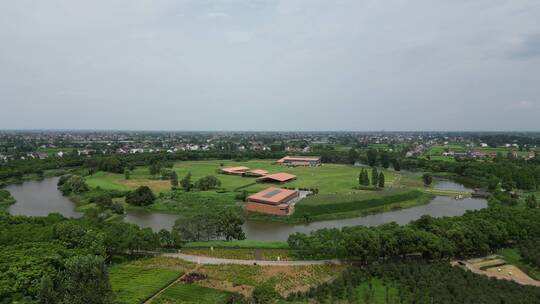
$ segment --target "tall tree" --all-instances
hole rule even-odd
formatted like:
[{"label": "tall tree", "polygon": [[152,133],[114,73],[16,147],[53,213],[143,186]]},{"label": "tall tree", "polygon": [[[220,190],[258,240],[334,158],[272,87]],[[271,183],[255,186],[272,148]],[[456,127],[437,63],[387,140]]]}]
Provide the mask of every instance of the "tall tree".
[{"label": "tall tree", "polygon": [[393,162],[393,166],[395,171],[400,171],[401,169],[401,164],[399,159],[395,159]]},{"label": "tall tree", "polygon": [[374,167],[372,168],[371,179],[371,184],[375,187],[379,186],[378,185],[378,181],[379,175],[378,171],[376,167]]},{"label": "tall tree", "polygon": [[179,183],[178,180],[178,176],[176,172],[176,171],[173,170],[170,175],[170,179],[171,185],[173,189],[178,187]]},{"label": "tall tree", "polygon": [[188,172],[187,174],[180,182],[181,185],[184,190],[184,191],[188,192],[190,191],[192,187],[191,176],[191,172]]},{"label": "tall tree", "polygon": [[76,256],[67,260],[65,264],[65,269],[62,274],[61,285],[61,296],[58,303],[67,304],[104,304],[113,302],[113,293],[108,278],[105,262],[101,256]]},{"label": "tall tree", "polygon": [[432,184],[433,177],[432,176],[430,173],[424,173],[422,176],[423,181],[426,186],[428,186]]},{"label": "tall tree", "polygon": [[388,152],[384,151],[380,154],[380,156],[381,164],[383,168],[387,169],[388,168],[390,163],[389,158]]},{"label": "tall tree", "polygon": [[377,150],[373,149],[369,149],[367,152],[367,156],[368,164],[371,166],[375,166],[376,162],[377,162],[378,154]]},{"label": "tall tree", "polygon": [[348,153],[349,163],[353,164],[358,160],[359,156],[358,152],[353,148],[351,148]]},{"label": "tall tree", "polygon": [[379,175],[378,184],[378,185],[380,188],[384,188],[385,186],[385,177],[382,171]]}]

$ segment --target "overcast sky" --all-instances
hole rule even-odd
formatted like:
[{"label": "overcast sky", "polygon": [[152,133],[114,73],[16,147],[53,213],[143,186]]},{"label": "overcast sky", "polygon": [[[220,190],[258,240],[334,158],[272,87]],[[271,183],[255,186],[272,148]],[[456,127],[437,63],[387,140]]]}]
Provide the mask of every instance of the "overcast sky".
[{"label": "overcast sky", "polygon": [[0,5],[0,129],[56,128],[63,129],[216,130],[540,130],[540,0],[339,0],[223,1],[107,0],[78,1],[68,0],[1,0]]}]

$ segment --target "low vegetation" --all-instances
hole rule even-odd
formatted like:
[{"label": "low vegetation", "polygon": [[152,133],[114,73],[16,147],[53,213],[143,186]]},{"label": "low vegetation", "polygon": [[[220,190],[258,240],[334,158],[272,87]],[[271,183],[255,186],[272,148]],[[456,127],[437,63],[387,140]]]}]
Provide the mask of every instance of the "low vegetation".
[{"label": "low vegetation", "polygon": [[177,283],[167,289],[152,301],[152,303],[161,304],[178,304],[193,303],[208,304],[235,303],[244,297],[233,293],[191,284]]},{"label": "low vegetation", "polygon": [[181,276],[182,272],[176,270],[164,268],[148,268],[135,266],[127,264],[123,264],[114,266],[109,269],[109,273],[112,289],[115,293],[117,302],[124,304],[135,304],[144,302],[162,289],[170,284]]}]

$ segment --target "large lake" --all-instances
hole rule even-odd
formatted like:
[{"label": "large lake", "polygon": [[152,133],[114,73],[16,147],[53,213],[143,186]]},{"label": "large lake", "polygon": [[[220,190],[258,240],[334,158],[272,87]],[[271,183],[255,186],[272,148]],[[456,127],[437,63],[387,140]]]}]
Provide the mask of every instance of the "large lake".
[{"label": "large lake", "polygon": [[[290,234],[297,232],[304,233],[323,228],[338,228],[357,225],[374,226],[386,223],[393,222],[400,224],[405,224],[426,214],[436,217],[461,215],[468,210],[475,210],[487,207],[487,200],[469,198],[461,200],[456,200],[449,197],[437,196],[429,203],[425,205],[355,218],[316,222],[304,225],[290,225],[285,223],[248,221],[244,226],[244,230],[248,239],[268,241],[285,241]],[[59,178],[47,178],[40,181],[27,181],[22,184],[10,185],[6,187],[17,200],[15,204],[9,207],[9,213],[16,215],[38,216],[56,212],[68,217],[80,217],[81,213],[74,211],[76,205],[58,191],[56,185]],[[142,211],[129,211],[125,218],[126,222],[134,223],[142,227],[151,227],[155,232],[163,228],[170,229],[177,217],[176,215]],[[461,185],[450,181],[441,181],[435,188],[443,189],[468,190]]]}]

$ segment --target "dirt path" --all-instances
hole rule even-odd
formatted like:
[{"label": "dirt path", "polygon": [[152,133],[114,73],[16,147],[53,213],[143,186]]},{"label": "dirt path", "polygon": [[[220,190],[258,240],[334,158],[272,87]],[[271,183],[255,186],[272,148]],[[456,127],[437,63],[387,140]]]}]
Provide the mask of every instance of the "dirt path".
[{"label": "dirt path", "polygon": [[527,285],[531,286],[540,287],[540,282],[528,277],[521,277],[515,276],[509,277],[503,273],[491,272],[482,270],[478,268],[472,263],[468,261],[462,261],[458,262],[454,261],[450,263],[454,266],[459,266],[464,268],[476,274],[482,275],[499,279],[512,281],[522,285]]},{"label": "dirt path", "polygon": [[165,257],[178,258],[190,262],[198,264],[207,264],[214,265],[227,264],[250,265],[273,266],[302,266],[313,265],[336,264],[341,264],[341,261],[337,260],[317,260],[288,261],[273,261],[251,260],[246,260],[228,259],[208,257],[202,256],[190,255],[179,253],[164,253],[159,255]]}]

